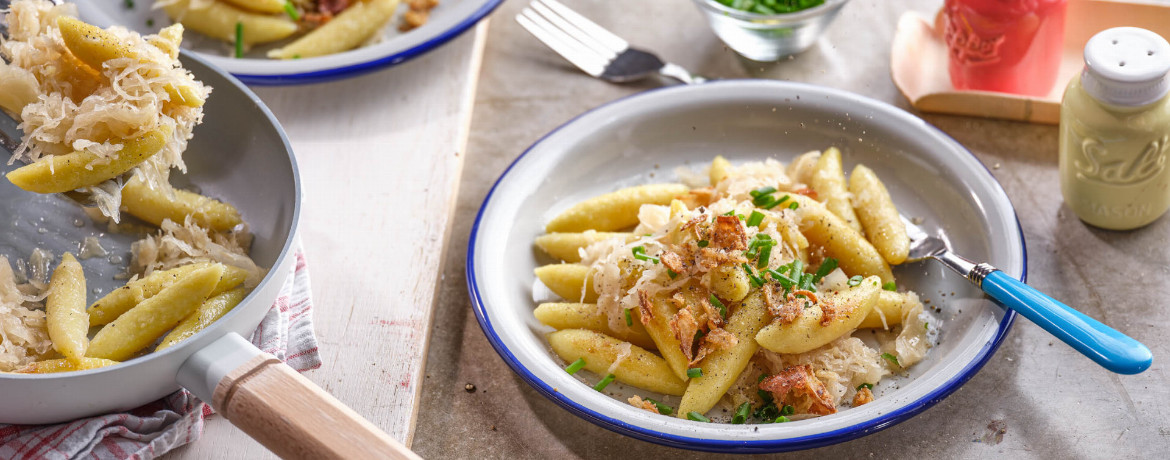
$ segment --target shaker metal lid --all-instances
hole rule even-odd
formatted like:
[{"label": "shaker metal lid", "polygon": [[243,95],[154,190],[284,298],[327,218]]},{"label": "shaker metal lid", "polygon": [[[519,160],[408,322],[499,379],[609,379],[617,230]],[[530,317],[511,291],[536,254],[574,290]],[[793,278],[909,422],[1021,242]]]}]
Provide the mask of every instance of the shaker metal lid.
[{"label": "shaker metal lid", "polygon": [[1082,84],[1086,91],[1096,99],[1109,104],[1125,106],[1139,106],[1158,101],[1170,91],[1170,43],[1159,35],[1148,30],[1134,27],[1116,27],[1098,33],[1089,40],[1084,50],[1085,70],[1082,75]]}]

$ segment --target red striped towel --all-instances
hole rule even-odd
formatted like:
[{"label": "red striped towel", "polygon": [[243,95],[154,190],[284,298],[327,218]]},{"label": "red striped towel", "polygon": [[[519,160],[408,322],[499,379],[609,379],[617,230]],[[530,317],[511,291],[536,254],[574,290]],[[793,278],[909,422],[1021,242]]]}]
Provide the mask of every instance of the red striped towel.
[{"label": "red striped towel", "polygon": [[[212,408],[183,389],[163,399],[126,413],[111,414],[54,425],[0,425],[0,459],[69,459],[85,457],[129,459],[151,459],[200,438],[204,419],[213,414]],[[275,356],[301,372],[320,367],[321,363],[313,329],[310,281],[303,251],[298,249],[293,274],[284,285],[276,301],[250,339],[258,348]]]}]

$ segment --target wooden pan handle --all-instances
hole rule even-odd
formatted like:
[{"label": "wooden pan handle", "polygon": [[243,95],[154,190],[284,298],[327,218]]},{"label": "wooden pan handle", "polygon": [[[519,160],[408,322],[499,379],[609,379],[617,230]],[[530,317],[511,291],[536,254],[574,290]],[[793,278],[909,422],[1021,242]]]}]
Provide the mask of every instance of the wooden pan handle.
[{"label": "wooden pan handle", "polygon": [[419,459],[417,455],[291,368],[270,355],[264,354],[255,357],[228,373],[213,390],[212,406],[236,426],[281,457],[292,459],[343,459],[364,458]]}]

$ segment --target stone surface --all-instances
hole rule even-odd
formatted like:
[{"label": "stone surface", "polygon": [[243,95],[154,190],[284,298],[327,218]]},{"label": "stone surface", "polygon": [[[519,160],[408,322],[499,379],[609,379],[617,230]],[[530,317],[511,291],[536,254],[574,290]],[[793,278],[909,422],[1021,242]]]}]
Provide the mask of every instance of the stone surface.
[{"label": "stone surface", "polygon": [[[1024,458],[1156,457],[1170,452],[1170,380],[1164,358],[1170,353],[1170,340],[1158,326],[1170,324],[1170,307],[1164,299],[1170,294],[1170,218],[1165,217],[1146,228],[1131,232],[1109,232],[1086,227],[1063,205],[1058,186],[1056,127],[1011,122],[918,114],[971,149],[1003,185],[1016,206],[1028,245],[1029,283],[1150,345],[1156,357],[1153,368],[1137,376],[1112,375],[1021,317],[991,361],[959,391],[913,419],[857,440],[796,454],[792,457],[867,458],[973,458],[996,455]],[[662,84],[654,81],[626,86],[609,85],[580,73],[521,29],[512,18],[526,2],[507,2],[495,13],[479,86],[466,165],[431,338],[414,449],[426,458],[505,458],[713,457],[655,445],[615,434],[566,412],[534,391],[502,362],[484,337],[471,311],[463,273],[469,228],[488,189],[511,161],[540,136],[580,113],[611,100]],[[719,43],[689,1],[564,1],[569,5],[634,43],[701,74],[718,78],[763,77],[814,83],[848,90],[909,109],[888,76],[889,48],[898,16],[908,8],[932,15],[942,1],[907,1],[857,0],[848,4],[823,38],[808,52],[777,64],[747,63]],[[472,394],[464,389],[469,382],[477,388]]]}]

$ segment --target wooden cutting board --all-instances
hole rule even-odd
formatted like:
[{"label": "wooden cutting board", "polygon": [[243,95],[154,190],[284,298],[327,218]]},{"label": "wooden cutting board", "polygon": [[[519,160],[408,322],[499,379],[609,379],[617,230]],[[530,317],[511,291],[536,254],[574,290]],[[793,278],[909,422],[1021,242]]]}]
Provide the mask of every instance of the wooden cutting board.
[{"label": "wooden cutting board", "polygon": [[[297,158],[304,186],[304,207],[301,229],[313,291],[315,327],[324,365],[304,375],[374,424],[409,446],[414,426],[435,297],[463,164],[487,24],[485,20],[471,32],[413,61],[361,77],[317,85],[253,88],[285,127]],[[274,455],[219,416],[207,420],[202,440],[175,451],[176,458],[270,458]]]}]

